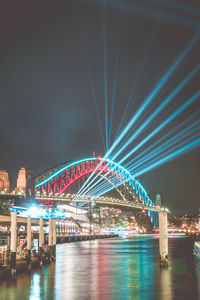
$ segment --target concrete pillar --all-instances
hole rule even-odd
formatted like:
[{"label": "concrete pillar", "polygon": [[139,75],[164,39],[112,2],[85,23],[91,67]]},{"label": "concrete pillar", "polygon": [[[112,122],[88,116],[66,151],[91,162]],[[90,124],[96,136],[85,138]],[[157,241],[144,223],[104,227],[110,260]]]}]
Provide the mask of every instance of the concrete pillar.
[{"label": "concrete pillar", "polygon": [[16,259],[17,241],[17,212],[13,211],[15,212],[11,212],[11,248],[11,275],[14,276],[16,275]]},{"label": "concrete pillar", "polygon": [[61,233],[63,236],[64,229],[63,222],[61,220]]},{"label": "concrete pillar", "polygon": [[166,266],[168,263],[168,223],[167,212],[163,210],[164,211],[159,211],[159,231],[160,233],[159,242],[160,260],[161,266]]},{"label": "concrete pillar", "polygon": [[63,221],[63,235],[65,235],[65,221]]},{"label": "concrete pillar", "polygon": [[56,255],[56,240],[57,236],[56,235],[56,219],[53,219],[53,225],[52,223],[53,229],[53,257],[55,261]]},{"label": "concrete pillar", "polygon": [[59,222],[59,232],[60,236],[62,232],[62,224],[60,220]]},{"label": "concrete pillar", "polygon": [[10,246],[11,242],[10,231],[10,226],[8,226],[8,230],[7,243],[7,265],[9,263],[10,255]]},{"label": "concrete pillar", "polygon": [[49,258],[51,262],[52,254],[53,238],[53,222],[52,218],[49,218],[49,227],[48,240],[49,254]]},{"label": "concrete pillar", "polygon": [[8,255],[10,252],[10,248],[11,244],[10,246],[11,239],[10,234],[10,226],[7,226],[7,230],[8,234],[7,239],[7,249]]},{"label": "concrete pillar", "polygon": [[62,236],[62,221],[60,221],[60,233]]},{"label": "concrete pillar", "polygon": [[[42,245],[44,245],[46,241],[45,240],[45,232],[43,230],[42,239]],[[43,225],[44,225],[44,224],[43,223]]]},{"label": "concrete pillar", "polygon": [[31,231],[31,218],[29,215],[27,218],[27,267],[29,272],[31,269],[31,252],[32,246]]},{"label": "concrete pillar", "polygon": [[[21,245],[20,244],[20,237],[19,232],[20,226],[17,226],[17,246]],[[21,250],[20,249],[20,251],[21,251]]]},{"label": "concrete pillar", "polygon": [[41,216],[39,220],[39,261],[41,266],[42,264],[42,256],[43,250],[42,248],[44,243],[44,239],[43,224],[43,217]]},{"label": "concrete pillar", "polygon": [[67,233],[67,222],[65,220],[65,236]]}]

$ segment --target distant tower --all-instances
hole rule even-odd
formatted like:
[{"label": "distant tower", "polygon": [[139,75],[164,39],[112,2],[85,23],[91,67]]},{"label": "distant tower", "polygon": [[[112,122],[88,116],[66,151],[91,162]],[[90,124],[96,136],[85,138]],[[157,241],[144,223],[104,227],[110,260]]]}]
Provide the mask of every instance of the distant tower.
[{"label": "distant tower", "polygon": [[16,193],[19,194],[23,195],[26,197],[34,196],[34,186],[35,184],[33,174],[31,170],[26,168],[21,168],[19,171],[17,181]]},{"label": "distant tower", "polygon": [[161,194],[157,194],[156,197],[156,199],[155,204],[160,207],[163,206],[163,203]]},{"label": "distant tower", "polygon": [[8,173],[6,170],[0,170],[0,193],[9,193],[10,189],[10,183]]}]

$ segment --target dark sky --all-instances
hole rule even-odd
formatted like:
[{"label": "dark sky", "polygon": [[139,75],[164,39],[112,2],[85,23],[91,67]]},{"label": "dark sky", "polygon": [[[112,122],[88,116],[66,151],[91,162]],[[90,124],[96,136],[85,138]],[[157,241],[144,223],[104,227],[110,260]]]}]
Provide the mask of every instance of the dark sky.
[{"label": "dark sky", "polygon": [[[104,124],[104,49],[102,29],[103,17],[105,17],[106,47],[107,53],[108,101],[110,106],[116,57],[120,52],[117,79],[117,84],[112,136],[112,141],[133,87],[137,83],[128,118],[132,116],[145,98],[197,31],[197,25],[200,21],[200,5],[199,0],[194,1],[188,0],[178,2],[168,1],[149,1],[108,1],[103,9],[102,1],[67,0],[63,1],[2,1],[0,12],[0,167],[8,170],[12,181],[16,180],[18,169],[24,166],[32,169],[35,175],[52,166],[62,162],[89,156],[94,152],[104,155],[92,93],[91,77],[95,87],[100,116]],[[140,177],[140,178],[153,200],[157,192],[162,192],[168,207],[179,213],[186,211],[196,211],[200,204],[199,172],[200,168],[200,150],[196,149]],[[174,74],[147,112],[147,116],[200,61],[200,40],[195,46]],[[200,74],[198,73],[164,112],[146,129],[150,131],[199,89]],[[165,133],[194,112],[200,109],[198,101],[165,130]],[[175,3],[174,7],[170,7],[167,3]]]}]

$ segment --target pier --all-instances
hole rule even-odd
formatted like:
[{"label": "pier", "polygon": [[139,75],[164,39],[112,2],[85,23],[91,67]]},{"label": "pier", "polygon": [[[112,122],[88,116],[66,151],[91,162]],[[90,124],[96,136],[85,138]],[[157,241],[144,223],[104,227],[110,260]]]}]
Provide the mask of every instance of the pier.
[{"label": "pier", "polygon": [[[61,228],[59,220],[49,218],[49,221],[45,220],[41,217],[38,219],[33,219],[29,216],[26,218],[17,216],[17,211],[12,210],[10,216],[6,216],[0,215],[0,225],[7,227],[7,232],[1,233],[7,241],[5,250],[2,251],[1,258],[0,279],[5,278],[5,276],[14,278],[18,273],[31,271],[32,267],[38,267],[50,263],[56,259],[56,245],[64,243],[77,242],[91,240],[109,238],[117,237],[119,235],[113,234],[79,234],[73,235],[69,233],[57,230]],[[33,247],[33,239],[37,241],[38,247],[35,251]],[[33,232],[32,227],[39,227],[38,232]],[[18,231],[21,226],[25,227],[25,231]],[[20,240],[24,240],[24,244],[20,245]],[[43,229],[49,227],[48,233]]]}]

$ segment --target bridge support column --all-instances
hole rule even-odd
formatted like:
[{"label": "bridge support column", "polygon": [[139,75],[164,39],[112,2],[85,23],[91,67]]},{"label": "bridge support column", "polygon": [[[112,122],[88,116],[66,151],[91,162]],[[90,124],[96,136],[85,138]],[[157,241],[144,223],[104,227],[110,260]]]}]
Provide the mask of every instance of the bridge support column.
[{"label": "bridge support column", "polygon": [[11,212],[11,274],[13,278],[16,274],[16,258],[17,240],[17,212],[15,211],[13,212]]},{"label": "bridge support column", "polygon": [[63,236],[65,233],[65,223],[61,221],[61,230]]},{"label": "bridge support column", "polygon": [[58,226],[59,235],[61,235],[62,231],[62,224],[60,220]]},{"label": "bridge support column", "polygon": [[159,241],[160,261],[161,266],[167,266],[168,264],[168,223],[167,212],[163,210],[164,211],[159,211],[159,230],[160,234]]},{"label": "bridge support column", "polygon": [[57,239],[56,232],[56,219],[53,219],[53,258],[55,261],[56,257],[56,237]]},{"label": "bridge support column", "polygon": [[17,246],[21,245],[20,244],[20,237],[19,233],[20,229],[20,225],[18,226],[17,227]]},{"label": "bridge support column", "polygon": [[10,227],[9,225],[7,231],[8,231],[7,242],[7,265],[9,263],[11,251],[10,252],[11,242]]},{"label": "bridge support column", "polygon": [[65,237],[67,233],[67,222],[65,220],[65,224],[64,222],[65,226],[64,227],[65,229]]},{"label": "bridge support column", "polygon": [[11,244],[10,246],[11,242],[10,230],[10,226],[7,226],[7,230],[8,234],[7,239],[7,252],[9,256],[10,254],[10,248]]},{"label": "bridge support column", "polygon": [[43,248],[42,248],[44,243],[44,239],[43,224],[43,217],[41,216],[39,220],[39,262],[41,266],[42,264],[42,260]]},{"label": "bridge support column", "polygon": [[49,250],[48,248],[49,254],[49,260],[51,263],[52,258],[52,254],[53,238],[53,229],[52,231],[53,227],[52,229],[53,221],[51,217],[49,219],[49,227],[48,240],[48,244]]},{"label": "bridge support column", "polygon": [[27,218],[27,265],[28,271],[31,271],[31,250],[32,246],[31,243],[32,245],[31,230],[31,218],[29,215]]}]

